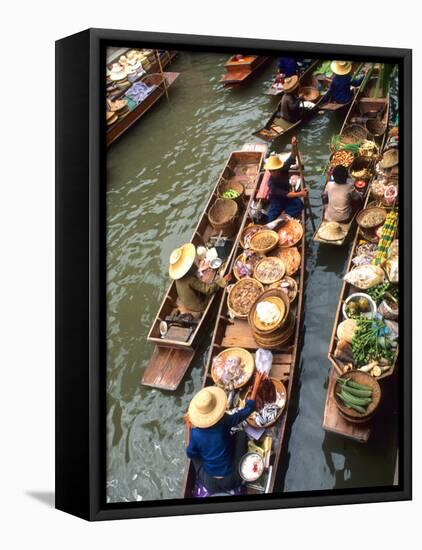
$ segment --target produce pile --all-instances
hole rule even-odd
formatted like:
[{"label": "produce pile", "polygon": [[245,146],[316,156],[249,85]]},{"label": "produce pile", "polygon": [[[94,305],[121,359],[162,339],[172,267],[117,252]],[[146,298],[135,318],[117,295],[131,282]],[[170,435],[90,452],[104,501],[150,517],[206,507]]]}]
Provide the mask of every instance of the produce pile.
[{"label": "produce pile", "polygon": [[[391,373],[398,353],[399,315],[398,268],[398,208],[387,210],[387,215],[379,208],[370,208],[359,224],[369,225],[378,224],[384,218],[384,222],[377,231],[376,242],[369,242],[364,238],[356,243],[356,247],[352,252],[352,269],[343,277],[347,283],[342,311],[349,324],[345,325],[346,321],[339,319],[333,356],[340,372],[345,373],[356,369],[377,378]],[[346,299],[358,291],[364,296],[357,294],[355,299]],[[371,193],[368,200],[374,199]]]},{"label": "produce pile", "polygon": [[217,380],[219,384],[229,391],[239,387],[246,383],[250,377],[250,372],[245,368],[246,366],[239,356],[233,355],[226,357],[220,355],[214,358],[212,366],[213,377]]},{"label": "produce pile", "polygon": [[222,197],[223,195],[223,198],[231,199],[235,199],[239,197],[240,195],[241,194],[237,191],[233,189],[227,189],[227,190],[223,192]]},{"label": "produce pile", "polygon": [[350,379],[342,378],[337,378],[337,384],[338,390],[336,394],[337,396],[345,407],[352,409],[361,414],[366,414],[369,406],[373,401],[373,391],[371,387],[366,385],[360,384]]}]

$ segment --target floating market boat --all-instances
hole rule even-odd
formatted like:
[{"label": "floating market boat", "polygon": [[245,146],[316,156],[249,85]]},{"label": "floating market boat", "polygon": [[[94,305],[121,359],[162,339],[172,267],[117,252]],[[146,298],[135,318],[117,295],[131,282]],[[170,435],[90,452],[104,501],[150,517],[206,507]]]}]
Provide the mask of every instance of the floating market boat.
[{"label": "floating market boat", "polygon": [[[279,482],[290,398],[295,377],[295,369],[298,363],[300,351],[301,323],[302,318],[306,244],[305,237],[305,210],[304,208],[300,222],[303,229],[300,237],[295,246],[283,250],[295,250],[296,254],[291,256],[300,259],[294,263],[288,262],[290,277],[294,279],[297,292],[290,298],[291,322],[285,343],[278,347],[272,349],[273,359],[270,376],[275,386],[279,385],[285,389],[285,402],[281,414],[272,424],[265,428],[259,438],[254,441],[255,447],[260,445],[263,440],[271,438],[271,450],[267,446],[266,465],[263,475],[257,482],[246,484],[246,493],[251,494],[269,493],[280,488]],[[212,372],[213,361],[221,352],[230,348],[241,348],[254,355],[261,346],[257,344],[247,319],[233,317],[228,304],[228,290],[225,289],[220,304],[203,382],[203,387],[214,384]],[[200,496],[196,482],[195,470],[192,463],[188,460],[186,465],[183,486],[184,497]],[[292,166],[291,174],[301,176],[301,188],[305,187],[302,168]],[[232,261],[232,270],[236,265],[235,259],[244,251],[240,239]],[[241,398],[245,390],[241,388],[240,393]],[[277,252],[270,252],[277,257]],[[253,223],[252,218],[248,221]],[[265,184],[263,180],[261,187]]]},{"label": "floating market boat", "polygon": [[[125,131],[141,118],[150,108],[166,94],[168,89],[175,81],[178,77],[180,73],[170,72],[156,73],[146,75],[139,81],[149,87],[150,91],[141,102],[132,109],[128,109],[123,116],[118,118],[116,122],[107,128],[106,137],[106,143],[108,147],[126,132]],[[125,99],[125,93],[129,93],[130,88],[120,95],[120,98]]]},{"label": "floating market boat", "polygon": [[[220,274],[224,274],[230,262],[241,232],[247,219],[247,210],[253,198],[261,176],[260,172],[267,148],[262,144],[251,149],[232,152],[220,175],[193,234],[191,241],[196,247],[211,244],[220,248],[219,257],[225,257],[225,262],[220,269]],[[147,338],[154,346],[152,357],[142,379],[142,384],[151,387],[174,391],[179,385],[191,363],[202,338],[207,332],[207,324],[217,302],[217,294],[211,296],[206,309],[197,321],[189,318],[177,298],[176,283],[172,282],[169,287],[153,323]],[[218,199],[220,185],[229,186],[239,184],[243,185],[245,197],[237,221],[237,231],[231,238],[221,238],[221,231],[212,226],[209,220],[209,212]],[[203,280],[210,283],[215,277],[216,271],[209,269],[204,272]],[[162,333],[163,322],[167,324],[168,332]]]},{"label": "floating market boat", "polygon": [[[342,414],[336,404],[333,391],[338,377],[347,372],[355,372],[356,368],[354,350],[349,346],[351,341],[350,335],[344,334],[339,326],[344,319],[344,311],[349,297],[359,291],[362,297],[368,296],[378,308],[378,312],[383,312],[383,318],[381,326],[390,322],[389,330],[394,330],[395,326],[391,319],[398,319],[398,303],[396,312],[392,309],[380,309],[381,298],[375,300],[375,294],[369,290],[360,290],[345,280],[342,285],[329,346],[328,357],[332,367],[330,371],[323,421],[323,428],[327,431],[333,432],[360,442],[367,442],[371,432],[371,421],[359,422],[352,422]],[[380,381],[395,374],[399,351],[398,346],[389,350],[390,356],[389,365],[382,359],[375,361],[369,357],[364,357],[362,361],[368,363],[361,368]],[[374,256],[377,244],[367,240],[359,228],[357,228],[348,263],[346,273],[351,273],[353,267],[361,263],[357,261],[365,252]],[[394,228],[389,236],[390,247],[397,233],[397,209],[395,203],[387,206],[373,193],[375,182],[369,191],[365,204],[365,209],[376,207],[384,209],[396,218]],[[398,291],[397,281],[391,282],[386,274],[388,287],[386,297]],[[391,250],[383,245],[383,249]],[[381,253],[387,254],[387,250]],[[399,329],[397,324],[397,334]]]},{"label": "floating market boat", "polygon": [[[283,118],[280,114],[280,102],[263,128],[254,133],[254,135],[265,141],[272,141],[291,132],[296,129],[304,122],[308,120],[320,110],[323,98],[328,89],[332,77],[326,77],[325,72],[321,72],[328,63],[325,61],[316,60],[300,77],[299,82],[299,92],[305,93],[305,101],[307,99],[313,106],[303,109],[303,116],[298,122],[291,122]],[[350,107],[350,103],[344,104],[327,103],[324,107],[327,111],[346,110]],[[352,66],[353,73],[358,73],[363,64],[353,63]]]},{"label": "floating market boat", "polygon": [[220,82],[225,86],[238,86],[251,79],[271,58],[265,56],[245,55],[243,56],[239,54],[231,57],[225,64],[226,73],[221,77]]},{"label": "floating market boat", "polygon": [[[360,144],[365,148],[365,141],[372,139],[378,149],[382,150],[388,128],[389,106],[389,94],[382,96],[382,88],[380,81],[382,73],[379,66],[368,72],[359,89],[345,119],[337,139],[332,141],[332,155],[341,154],[350,156],[350,162],[359,155]],[[356,214],[348,223],[339,223],[339,238],[335,240],[324,239],[322,235],[324,228],[328,222],[325,218],[325,210],[323,209],[319,225],[312,239],[326,245],[343,246],[349,238],[355,222]],[[365,187],[361,190],[363,198],[365,198],[371,182],[372,177],[361,178],[366,183]],[[326,186],[330,180],[331,156],[327,165],[326,180]],[[374,159],[370,172],[373,176]]]}]

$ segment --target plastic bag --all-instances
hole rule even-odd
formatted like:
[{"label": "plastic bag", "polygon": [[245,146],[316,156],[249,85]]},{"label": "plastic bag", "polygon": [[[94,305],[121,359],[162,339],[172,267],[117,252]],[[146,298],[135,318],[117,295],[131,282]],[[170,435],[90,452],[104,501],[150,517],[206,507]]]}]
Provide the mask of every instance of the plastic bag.
[{"label": "plastic bag", "polygon": [[255,359],[256,367],[259,372],[264,372],[268,374],[271,369],[273,359],[273,355],[270,351],[265,349],[259,348],[256,352]]}]

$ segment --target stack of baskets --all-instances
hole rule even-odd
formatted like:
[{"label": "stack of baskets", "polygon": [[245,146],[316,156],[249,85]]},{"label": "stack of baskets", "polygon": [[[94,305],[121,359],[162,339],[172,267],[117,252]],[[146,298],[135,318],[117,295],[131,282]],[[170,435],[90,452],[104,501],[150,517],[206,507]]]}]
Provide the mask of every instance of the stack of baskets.
[{"label": "stack of baskets", "polygon": [[235,200],[218,198],[211,207],[208,213],[208,218],[211,225],[215,230],[219,232],[221,231],[223,236],[231,236],[236,232],[238,216],[238,205]]},{"label": "stack of baskets", "polygon": [[[254,303],[248,315],[248,320],[252,333],[254,339],[259,346],[266,349],[273,349],[281,347],[287,343],[292,335],[294,330],[294,317],[290,309],[290,302],[288,296],[280,289],[273,288],[264,291]],[[257,305],[262,302],[271,302],[281,309],[282,314],[280,318],[272,324],[265,324],[261,322],[257,315]]]}]

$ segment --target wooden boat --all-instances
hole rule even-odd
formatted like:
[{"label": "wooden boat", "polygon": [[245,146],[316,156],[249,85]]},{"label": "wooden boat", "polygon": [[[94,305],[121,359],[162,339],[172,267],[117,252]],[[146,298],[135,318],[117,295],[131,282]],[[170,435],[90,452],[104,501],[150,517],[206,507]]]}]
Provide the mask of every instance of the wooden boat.
[{"label": "wooden boat", "polygon": [[[281,117],[279,113],[280,109],[280,102],[263,128],[252,134],[265,141],[272,141],[293,131],[298,129],[300,125],[311,118],[320,110],[324,95],[328,89],[330,83],[330,79],[326,78],[321,81],[322,87],[319,98],[314,102],[313,108],[303,110],[303,116],[299,121],[291,122]],[[304,88],[311,86],[317,88],[319,84],[314,74],[324,62],[317,60],[301,75],[299,83],[299,91]],[[344,104],[327,103],[324,108],[329,111],[342,110],[346,110],[350,107],[350,103]],[[355,63],[351,66],[353,71],[359,70],[361,64]]]},{"label": "wooden boat", "polygon": [[247,81],[261,69],[270,59],[271,57],[250,55],[245,55],[240,59],[236,59],[236,56],[232,56],[225,64],[226,73],[221,77],[220,82],[225,86],[237,86]]},{"label": "wooden boat", "polygon": [[[281,88],[274,88],[273,83],[263,92],[267,95],[276,96],[283,94],[283,89]],[[312,72],[319,64],[319,60],[314,60],[311,64],[304,69],[305,70],[300,71],[299,77],[301,78],[307,74],[307,73]]]},{"label": "wooden boat", "polygon": [[[389,113],[389,95],[381,98],[374,98],[364,95],[366,86],[370,80],[371,74],[369,71],[366,77],[362,83],[356,96],[343,123],[340,133],[341,136],[348,125],[356,123],[363,124],[369,119],[368,114],[375,111],[381,114],[381,119],[386,129],[382,136],[377,137],[381,151],[387,134],[387,130]],[[348,241],[355,222],[356,214],[349,222],[338,224],[343,228],[344,237],[335,241],[328,241],[321,238],[318,231],[327,223],[324,216],[325,212],[323,209],[319,225],[313,237],[313,240],[327,245],[342,246]],[[326,186],[330,180],[329,164],[328,162],[326,176]],[[371,182],[368,182],[364,195],[364,199],[369,188]]]},{"label": "wooden boat", "polygon": [[125,133],[127,129],[131,127],[136,122],[160,99],[165,95],[166,91],[175,81],[178,77],[180,73],[170,72],[163,73],[155,73],[147,75],[142,78],[142,81],[149,86],[155,86],[151,93],[134,109],[127,112],[127,114],[107,129],[106,136],[106,144],[109,146]]},{"label": "wooden boat", "polygon": [[[288,415],[289,402],[294,381],[295,369],[299,359],[299,352],[304,289],[306,240],[305,242],[305,230],[298,246],[301,256],[301,262],[298,270],[295,275],[298,287],[298,293],[296,299],[291,305],[294,317],[294,331],[286,345],[279,349],[273,350],[273,362],[270,376],[284,383],[287,391],[287,398],[285,407],[281,416],[272,427],[266,429],[263,436],[270,435],[273,441],[269,467],[263,475],[258,484],[248,484],[247,489],[247,494],[254,494],[274,492],[279,476],[282,460],[282,452],[284,448],[284,439]],[[259,347],[253,337],[246,319],[230,319],[227,303],[227,291],[226,288],[221,299],[204,377],[202,386],[213,385],[213,380],[211,376],[211,367],[214,357],[226,348],[239,347],[246,349],[254,354]],[[186,465],[183,486],[184,498],[192,498],[196,479],[194,465],[188,460]],[[233,261],[241,253],[242,249],[239,242],[238,248],[233,256]],[[291,173],[300,174],[301,170],[292,168]],[[302,223],[305,227],[305,208],[302,214]],[[304,184],[302,175],[302,189]]]},{"label": "wooden boat", "polygon": [[[178,303],[176,285],[172,282],[167,291],[147,337],[148,341],[154,344],[152,357],[143,377],[142,384],[153,387],[172,391],[176,389],[190,365],[200,341],[207,331],[207,324],[211,314],[217,302],[217,295],[213,295],[210,299],[207,307],[196,326],[184,331],[180,331],[176,339],[167,335],[162,337],[160,331],[160,323],[167,317],[172,315],[183,306]],[[240,217],[238,234],[227,241],[228,248],[227,252],[226,267],[230,263],[238,238],[246,220],[247,209],[255,193],[260,177],[261,166],[266,152],[266,146],[261,146],[259,150],[249,151],[233,151],[220,175],[201,216],[198,224],[193,234],[191,241],[195,246],[203,245],[218,237],[218,232],[209,224],[208,213],[218,197],[217,192],[218,188],[222,182],[240,181],[244,185],[246,198],[244,207]],[[207,274],[209,283],[214,272]]]}]

